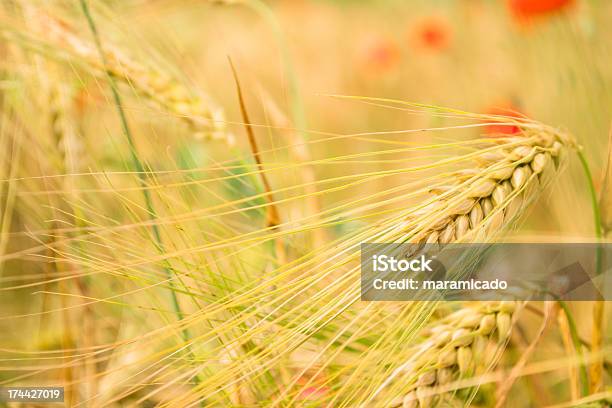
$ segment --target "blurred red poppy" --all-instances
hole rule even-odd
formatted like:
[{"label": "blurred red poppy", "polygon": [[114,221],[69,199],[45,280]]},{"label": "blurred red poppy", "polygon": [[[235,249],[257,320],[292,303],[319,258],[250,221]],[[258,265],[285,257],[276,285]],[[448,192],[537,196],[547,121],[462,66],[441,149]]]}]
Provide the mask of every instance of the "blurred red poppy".
[{"label": "blurred red poppy", "polygon": [[312,385],[302,388],[299,398],[301,400],[315,400],[319,399],[323,397],[330,392],[330,387],[322,384],[323,378],[320,378],[317,380],[310,379],[306,376],[302,376],[297,380],[297,384],[303,386],[310,382]]},{"label": "blurred red poppy", "polygon": [[529,20],[534,17],[551,14],[565,10],[573,4],[575,0],[507,0],[508,7],[513,15],[520,20]]},{"label": "blurred red poppy", "polygon": [[308,400],[311,399],[313,400],[325,396],[329,391],[329,387],[323,386],[325,387],[318,387],[312,386],[304,389],[302,391],[300,395],[302,399]]},{"label": "blurred red poppy", "polygon": [[446,20],[437,16],[430,16],[416,23],[412,30],[411,35],[415,44],[419,49],[433,51],[441,51],[446,49],[450,46],[451,40],[451,31],[450,26]]},{"label": "blurred red poppy", "polygon": [[386,39],[376,39],[367,47],[365,56],[367,67],[373,70],[380,71],[387,71],[397,66],[400,60],[400,51],[397,45],[393,41]]},{"label": "blurred red poppy", "polygon": [[[506,102],[492,106],[484,111],[485,113],[491,115],[496,115],[523,118],[525,117],[514,104],[507,102]],[[494,137],[505,136],[511,136],[520,133],[520,127],[513,125],[493,124],[486,125],[485,132],[488,136]],[[495,122],[490,120],[487,120],[488,123]]]},{"label": "blurred red poppy", "polygon": [[73,99],[74,106],[76,110],[79,115],[84,115],[88,108],[95,108],[100,105],[103,104],[104,100],[103,96],[100,93],[100,88],[92,86],[85,86],[75,92]]}]

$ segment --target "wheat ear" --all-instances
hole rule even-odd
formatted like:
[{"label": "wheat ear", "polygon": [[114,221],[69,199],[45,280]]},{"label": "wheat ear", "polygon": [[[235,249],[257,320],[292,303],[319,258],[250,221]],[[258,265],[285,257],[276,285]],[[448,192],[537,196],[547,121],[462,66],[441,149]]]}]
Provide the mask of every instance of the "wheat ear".
[{"label": "wheat ear", "polygon": [[427,340],[418,346],[412,358],[396,369],[393,376],[395,381],[403,381],[402,375],[408,374],[408,384],[402,388],[410,390],[404,396],[393,401],[392,406],[405,408],[428,407],[434,405],[444,392],[441,386],[447,386],[452,382],[468,376],[485,372],[496,363],[510,335],[513,319],[519,304],[513,301],[480,303],[476,306],[464,308],[448,316],[434,325],[426,329]]},{"label": "wheat ear", "polygon": [[437,243],[442,244],[456,242],[488,242],[500,231],[515,223],[524,211],[554,179],[556,174],[564,163],[567,149],[576,146],[572,138],[551,129],[540,129],[532,130],[527,128],[521,136],[499,139],[496,146],[485,149],[472,155],[476,166],[453,173],[448,185],[437,187],[431,191],[436,195],[422,207],[413,212],[407,221],[410,230],[415,232],[410,241],[431,244]]},{"label": "wheat ear", "polygon": [[32,25],[32,29],[37,35],[44,36],[45,41],[66,51],[71,55],[79,58],[98,75],[105,75],[105,70],[118,81],[128,86],[141,96],[155,105],[185,122],[196,137],[211,139],[226,139],[230,141],[226,131],[223,110],[217,107],[205,96],[192,92],[179,81],[162,71],[152,69],[138,62],[109,41],[105,41],[104,50],[107,67],[102,64],[94,44],[87,41],[80,35],[67,23],[38,10],[30,10],[29,14],[36,23]]}]

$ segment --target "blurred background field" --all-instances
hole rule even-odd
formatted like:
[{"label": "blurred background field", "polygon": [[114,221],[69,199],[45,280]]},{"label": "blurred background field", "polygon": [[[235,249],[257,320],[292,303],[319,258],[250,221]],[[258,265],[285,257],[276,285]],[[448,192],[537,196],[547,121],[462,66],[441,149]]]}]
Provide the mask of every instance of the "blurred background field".
[{"label": "blurred background field", "polygon": [[[475,121],[441,116],[431,109],[415,113],[391,99],[456,108],[464,111],[534,119],[574,135],[590,163],[598,192],[605,190],[612,109],[612,2],[591,0],[339,0],[231,1],[159,0],[89,1],[89,7],[113,72],[133,146],[129,143],[88,23],[78,2],[1,0],[0,23],[0,384],[67,384],[67,406],[247,406],[268,405],[355,406],[353,398],[332,400],[333,393],[371,391],[359,376],[343,385],[344,368],[357,366],[360,354],[338,355],[325,348],[351,338],[349,328],[369,306],[357,305],[333,322],[312,320],[322,332],[290,344],[262,356],[257,342],[282,336],[324,303],[302,306],[297,297],[275,310],[263,295],[250,297],[249,289],[266,287],[272,298],[285,284],[297,282],[299,263],[319,252],[331,255],[342,238],[374,227],[387,215],[420,202],[408,189],[432,173],[408,173],[401,169],[470,152],[469,144],[418,151],[419,146],[519,134],[518,126],[455,127]],[[589,193],[577,159],[572,157],[566,170],[525,219],[514,239],[575,241],[594,239]],[[508,401],[508,407],[547,406],[571,399],[571,370],[558,361],[558,368],[537,381],[530,376],[515,385],[525,399]],[[361,346],[371,344],[386,330],[401,332],[400,320],[413,321],[398,305],[376,312],[398,320],[362,323],[357,336]],[[540,344],[534,360],[555,361],[568,353],[557,327]],[[236,68],[263,169],[258,168],[245,128],[229,58]],[[571,304],[581,337],[590,338],[590,303]],[[250,372],[260,372],[252,382],[210,395],[217,385]],[[234,341],[280,310],[287,313],[249,341]],[[518,360],[525,342],[517,339],[503,362],[509,367]],[[540,321],[529,315],[523,323],[524,339],[533,337]],[[473,401],[476,406],[493,406],[491,384]],[[337,284],[333,271],[315,283],[324,287]],[[306,299],[317,295],[316,285],[299,293]],[[271,195],[279,219],[271,223]],[[610,326],[603,341],[609,352]],[[223,377],[227,365],[235,370]]]}]

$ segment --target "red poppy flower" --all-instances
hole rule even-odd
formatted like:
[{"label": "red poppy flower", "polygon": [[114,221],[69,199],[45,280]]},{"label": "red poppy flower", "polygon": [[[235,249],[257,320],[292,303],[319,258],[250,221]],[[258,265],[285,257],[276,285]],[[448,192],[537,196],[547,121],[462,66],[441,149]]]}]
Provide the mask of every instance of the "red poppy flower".
[{"label": "red poppy flower", "polygon": [[[492,115],[509,116],[509,117],[524,118],[525,116],[520,112],[518,108],[511,103],[506,102],[492,106],[485,111],[486,114]],[[517,125],[493,124],[486,125],[485,132],[489,137],[511,136],[520,133],[520,129]],[[487,120],[488,123],[495,122],[494,120]]]},{"label": "red poppy flower", "polygon": [[571,6],[574,2],[574,0],[507,0],[508,8],[515,17],[520,20],[529,20],[535,17],[547,15],[562,11]]},{"label": "red poppy flower", "polygon": [[300,394],[301,398],[301,399],[308,400],[312,400],[323,397],[329,392],[329,387],[323,386],[325,387],[318,387],[313,386],[305,388]]},{"label": "red poppy flower", "polygon": [[450,26],[446,20],[440,17],[434,16],[430,16],[416,23],[412,30],[411,35],[417,48],[424,50],[435,51],[441,51],[446,49],[450,46],[451,40],[451,31]]},{"label": "red poppy flower", "polygon": [[365,61],[368,68],[376,71],[387,71],[397,66],[400,60],[400,51],[397,45],[391,40],[378,38],[380,39],[373,40],[370,45],[366,48],[365,57],[366,61]]},{"label": "red poppy flower", "polygon": [[297,384],[302,385],[306,385],[309,381],[312,385],[307,386],[301,390],[299,398],[302,400],[316,400],[321,398],[328,394],[330,390],[329,386],[321,384],[323,378],[319,377],[320,378],[314,380],[307,377],[307,376],[303,376],[298,379]]}]

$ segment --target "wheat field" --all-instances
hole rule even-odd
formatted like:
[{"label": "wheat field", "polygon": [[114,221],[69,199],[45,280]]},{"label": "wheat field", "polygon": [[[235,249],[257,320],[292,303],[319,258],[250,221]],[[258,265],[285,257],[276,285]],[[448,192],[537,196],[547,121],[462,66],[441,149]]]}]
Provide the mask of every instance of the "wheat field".
[{"label": "wheat field", "polygon": [[[360,249],[363,242],[411,243],[439,248],[449,244],[535,243],[609,243],[612,231],[612,1],[581,0],[0,0],[0,407],[566,407],[612,407],[612,311],[606,297],[581,301],[510,299],[474,301],[362,301]],[[16,387],[63,387],[62,403],[3,400],[3,391]]]}]

